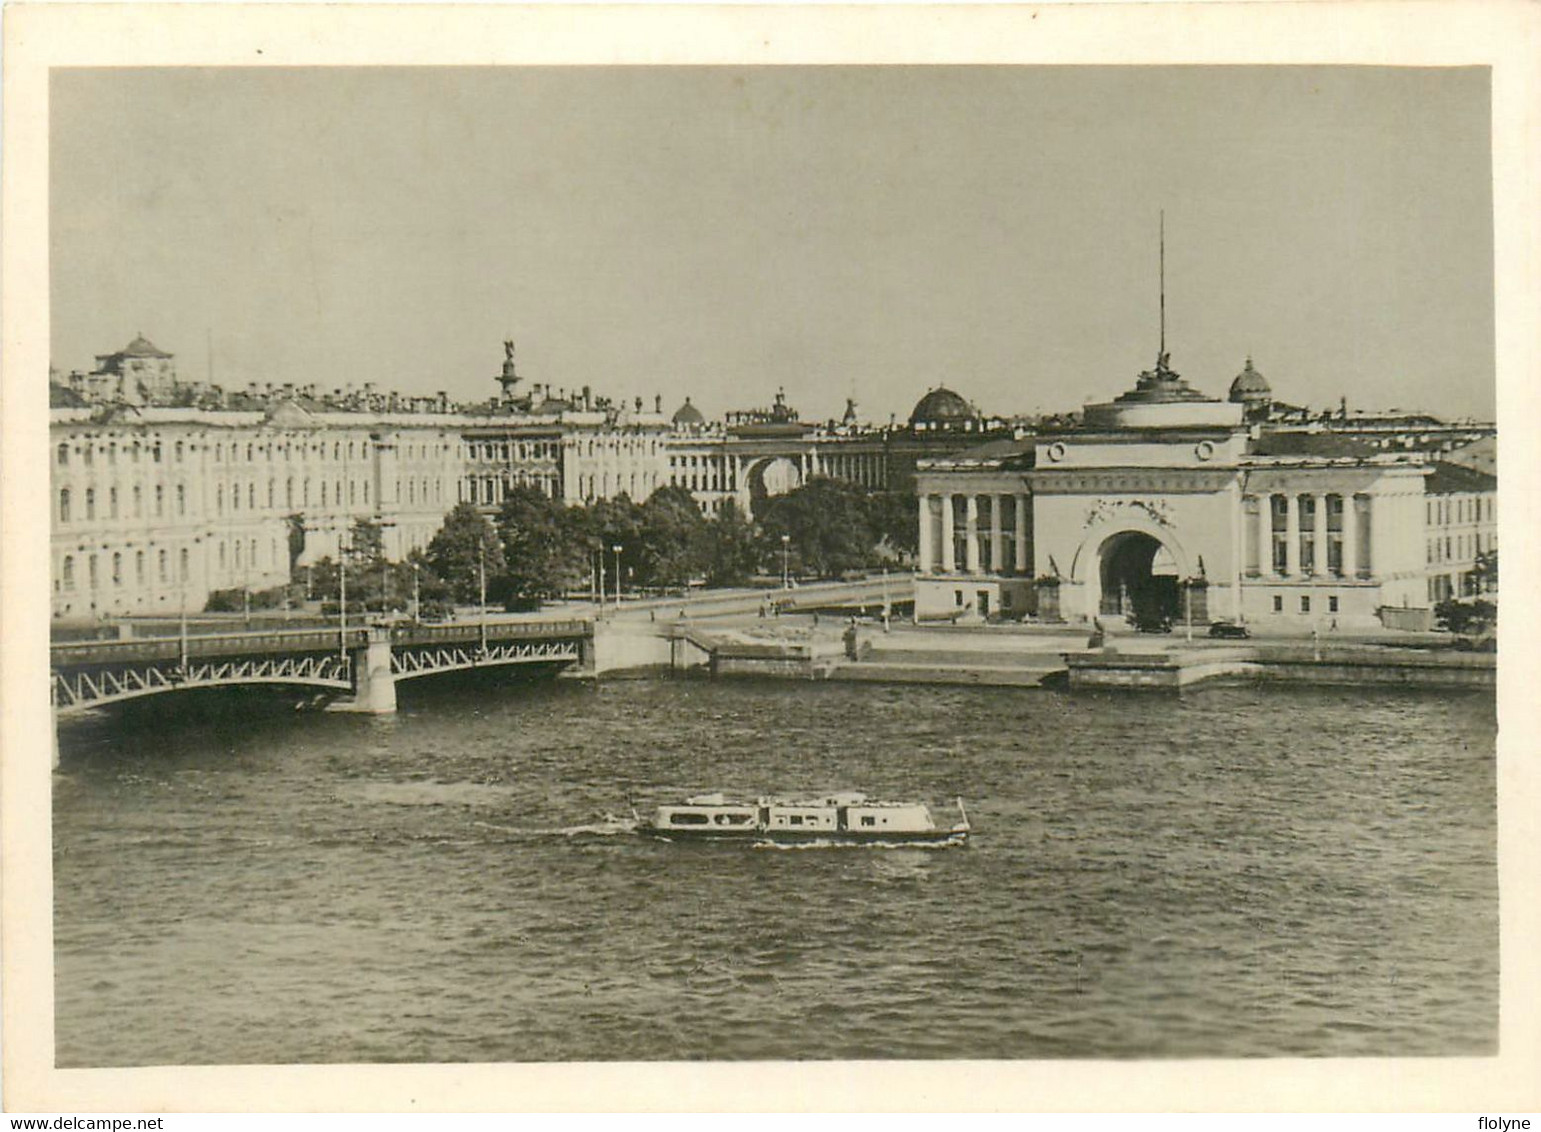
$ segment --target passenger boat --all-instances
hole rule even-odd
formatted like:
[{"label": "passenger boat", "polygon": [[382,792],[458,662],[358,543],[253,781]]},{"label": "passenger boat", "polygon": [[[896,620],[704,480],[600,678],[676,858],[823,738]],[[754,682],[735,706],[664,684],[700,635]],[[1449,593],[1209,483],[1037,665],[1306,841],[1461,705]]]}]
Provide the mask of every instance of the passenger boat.
[{"label": "passenger boat", "polygon": [[731,841],[788,844],[963,844],[971,829],[961,798],[957,800],[960,820],[950,827],[939,827],[926,804],[870,800],[863,793],[845,792],[812,799],[760,798],[753,802],[732,800],[720,793],[693,796],[678,804],[658,805],[651,821],[638,821],[639,833],[669,841]]}]

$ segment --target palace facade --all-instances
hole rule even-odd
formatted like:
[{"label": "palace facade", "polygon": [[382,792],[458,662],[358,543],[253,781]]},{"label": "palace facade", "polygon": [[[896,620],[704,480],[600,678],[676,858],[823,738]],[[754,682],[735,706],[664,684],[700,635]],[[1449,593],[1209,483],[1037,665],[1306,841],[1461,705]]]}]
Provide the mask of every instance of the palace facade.
[{"label": "palace facade", "polygon": [[1250,359],[1227,401],[1207,397],[1184,382],[1163,357],[1114,402],[1088,406],[1079,427],[1041,430],[1031,437],[989,444],[921,464],[917,477],[920,542],[917,617],[1144,623],[1223,620],[1256,623],[1380,624],[1385,609],[1424,609],[1451,589],[1481,551],[1496,546],[1496,479],[1485,473],[1438,463],[1428,453],[1383,448],[1334,430],[1274,429],[1248,420],[1244,393],[1256,393]]}]

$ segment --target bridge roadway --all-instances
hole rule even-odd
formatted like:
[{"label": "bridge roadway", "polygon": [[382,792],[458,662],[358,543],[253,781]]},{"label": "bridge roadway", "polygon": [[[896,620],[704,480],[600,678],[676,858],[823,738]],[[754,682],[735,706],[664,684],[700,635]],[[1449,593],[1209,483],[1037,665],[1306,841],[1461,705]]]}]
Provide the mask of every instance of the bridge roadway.
[{"label": "bridge roadway", "polygon": [[[596,672],[594,606],[563,605],[546,614],[489,614],[432,626],[401,621],[391,625],[288,629],[274,626],[180,635],[52,643],[50,653],[53,707],[60,716],[130,699],[196,688],[264,684],[313,688],[336,709],[382,713],[394,711],[396,681],[458,670],[504,665],[539,664]],[[599,611],[603,623],[657,621],[659,638],[670,621],[750,614],[775,608],[792,611],[874,608],[912,599],[912,583],[906,574],[768,590],[699,591],[677,598],[626,601]]]},{"label": "bridge roadway", "polygon": [[383,713],[395,710],[395,682],[454,670],[517,664],[574,665],[584,662],[594,633],[592,621],[567,617],[424,625],[410,624],[289,630],[271,628],[170,637],[53,643],[50,650],[54,710],[60,716],[133,698],[197,688],[264,684],[314,688],[341,709]]}]

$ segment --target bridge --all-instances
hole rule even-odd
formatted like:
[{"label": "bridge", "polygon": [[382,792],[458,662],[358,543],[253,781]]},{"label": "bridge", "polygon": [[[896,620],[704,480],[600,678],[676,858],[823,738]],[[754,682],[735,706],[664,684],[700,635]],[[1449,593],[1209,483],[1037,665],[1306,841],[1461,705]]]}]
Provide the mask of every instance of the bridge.
[{"label": "bridge", "polygon": [[526,664],[569,666],[590,660],[594,626],[587,620],[569,618],[432,625],[407,624],[329,629],[265,630],[107,641],[55,642],[50,649],[53,707],[59,717],[126,700],[184,690],[239,685],[277,685],[314,689],[336,708],[375,713],[395,711],[397,681],[459,670]]}]

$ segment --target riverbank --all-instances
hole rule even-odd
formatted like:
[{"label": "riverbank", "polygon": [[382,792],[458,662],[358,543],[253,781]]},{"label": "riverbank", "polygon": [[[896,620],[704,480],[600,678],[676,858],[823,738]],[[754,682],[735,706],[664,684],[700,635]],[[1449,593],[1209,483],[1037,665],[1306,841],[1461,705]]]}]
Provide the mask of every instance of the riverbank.
[{"label": "riverbank", "polygon": [[1071,688],[1075,690],[1144,690],[1175,691],[1208,683],[1261,681],[1340,686],[1403,686],[1437,688],[1495,688],[1497,655],[1460,652],[1417,639],[1406,644],[1352,637],[1313,641],[1285,638],[1241,642],[1132,634],[1108,637],[1101,648],[1088,648],[1087,634],[1051,627],[1008,633],[979,628],[831,623],[827,620],[765,625],[698,625],[676,630],[670,662],[673,669],[704,671],[715,677],[753,676],[869,683]]}]

